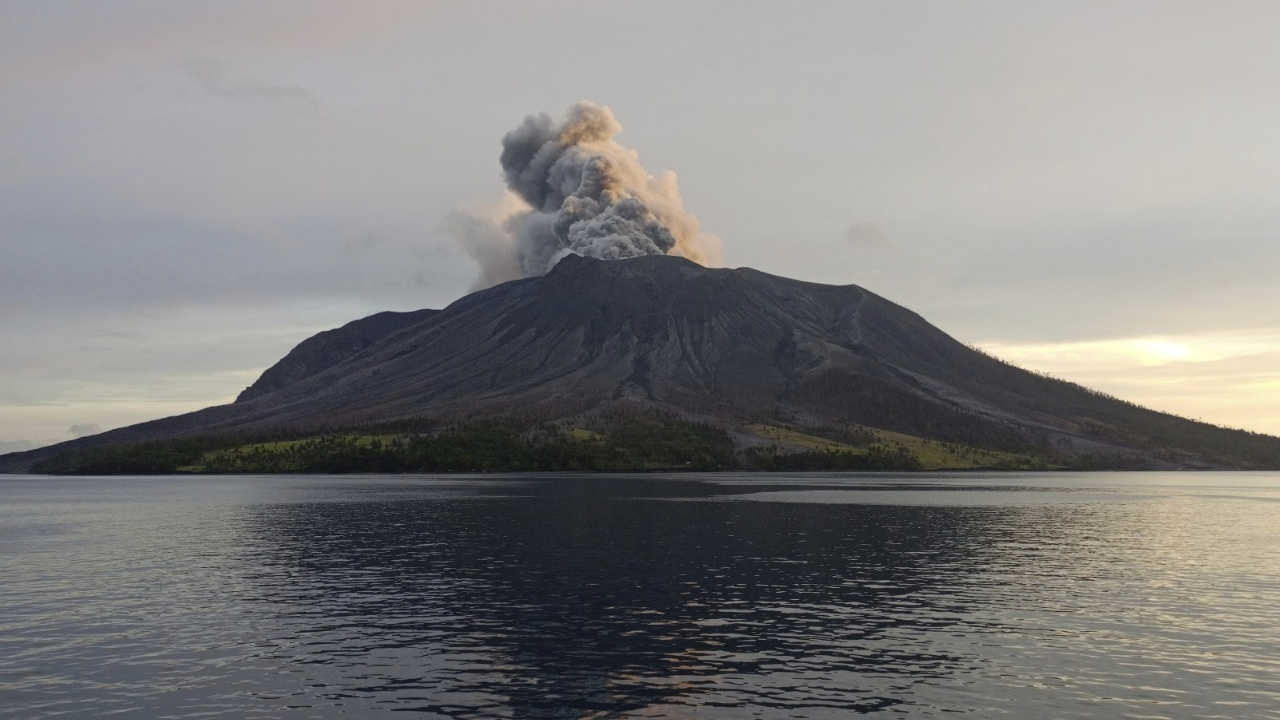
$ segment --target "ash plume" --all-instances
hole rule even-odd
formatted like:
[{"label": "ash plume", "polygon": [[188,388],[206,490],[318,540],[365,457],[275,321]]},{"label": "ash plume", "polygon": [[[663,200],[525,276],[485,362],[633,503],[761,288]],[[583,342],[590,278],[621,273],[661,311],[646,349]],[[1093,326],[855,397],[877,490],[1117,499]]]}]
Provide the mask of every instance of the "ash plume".
[{"label": "ash plume", "polygon": [[654,178],[640,165],[638,154],[613,140],[622,128],[609,109],[584,100],[570,108],[564,120],[558,123],[546,114],[526,117],[521,125],[504,136],[500,163],[511,194],[506,202],[484,208],[454,212],[446,222],[443,230],[455,237],[482,268],[474,290],[507,280],[544,274],[568,253],[609,260],[656,254],[680,255],[704,265],[719,262],[719,238],[701,232],[696,218],[684,210],[674,173],[667,171]]}]

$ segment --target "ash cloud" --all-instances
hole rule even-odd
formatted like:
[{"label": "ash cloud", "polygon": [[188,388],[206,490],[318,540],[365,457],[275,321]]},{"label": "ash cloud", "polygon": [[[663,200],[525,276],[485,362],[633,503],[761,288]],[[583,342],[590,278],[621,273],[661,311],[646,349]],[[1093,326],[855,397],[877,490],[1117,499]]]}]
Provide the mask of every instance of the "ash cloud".
[{"label": "ash cloud", "polygon": [[667,171],[654,178],[641,166],[637,153],[613,140],[622,128],[609,109],[585,100],[571,107],[560,123],[546,114],[527,116],[521,125],[504,136],[500,162],[510,194],[504,203],[452,213],[442,229],[457,239],[482,268],[475,290],[507,280],[544,274],[569,253],[606,260],[661,254],[679,255],[702,264],[718,263],[720,241],[715,236],[701,232],[696,218],[685,211],[674,173]]}]

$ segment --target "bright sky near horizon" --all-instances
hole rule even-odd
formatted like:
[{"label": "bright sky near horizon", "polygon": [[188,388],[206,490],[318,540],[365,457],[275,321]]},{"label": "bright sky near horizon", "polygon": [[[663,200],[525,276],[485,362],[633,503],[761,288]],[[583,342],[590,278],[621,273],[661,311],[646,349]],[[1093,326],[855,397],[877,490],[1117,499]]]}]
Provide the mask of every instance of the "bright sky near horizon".
[{"label": "bright sky near horizon", "polygon": [[1280,434],[1280,2],[1155,0],[810,2],[495,2],[213,0],[197,3],[2,0],[0,4],[0,453],[227,402],[303,338],[376,311],[441,307],[468,292],[478,268],[444,228],[452,210],[501,199],[500,140],[530,113],[560,114],[583,98],[610,107],[649,173],[677,172],[685,207],[724,242],[723,263],[821,283],[858,284],[914,310],[948,333],[1003,358],[1151,407],[1219,424]]}]

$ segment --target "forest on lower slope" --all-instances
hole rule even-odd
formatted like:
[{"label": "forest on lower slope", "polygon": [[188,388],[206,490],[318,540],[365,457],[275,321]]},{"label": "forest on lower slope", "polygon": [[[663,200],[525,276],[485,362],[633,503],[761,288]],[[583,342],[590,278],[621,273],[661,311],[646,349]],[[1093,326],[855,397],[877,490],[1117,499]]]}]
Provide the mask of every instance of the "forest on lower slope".
[{"label": "forest on lower slope", "polygon": [[[33,471],[46,474],[293,473],[404,473],[572,471],[619,472],[749,470],[792,471],[821,470],[876,471],[914,471],[938,468],[937,460],[917,446],[887,440],[869,431],[839,434],[840,443],[785,430],[776,434],[782,444],[766,443],[739,448],[725,429],[663,413],[636,414],[605,413],[570,423],[544,423],[530,428],[516,418],[437,424],[426,421],[405,421],[331,431],[308,437],[208,437],[186,438],[68,452],[34,466]],[[991,467],[1044,467],[1030,459],[1011,461],[1009,456],[972,451],[973,457],[989,457]]]}]

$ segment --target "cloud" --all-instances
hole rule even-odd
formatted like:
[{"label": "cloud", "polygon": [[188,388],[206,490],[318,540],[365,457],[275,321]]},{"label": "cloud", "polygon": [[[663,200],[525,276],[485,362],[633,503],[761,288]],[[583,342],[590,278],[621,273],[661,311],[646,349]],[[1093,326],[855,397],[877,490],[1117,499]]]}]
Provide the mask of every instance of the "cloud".
[{"label": "cloud", "polygon": [[76,438],[102,433],[102,428],[96,423],[77,423],[70,426],[67,431],[66,434]]},{"label": "cloud", "polygon": [[23,440],[0,440],[0,454],[5,454],[15,452],[20,452],[33,449],[42,445],[30,440],[21,439]]},{"label": "cloud", "polygon": [[370,232],[357,238],[348,239],[344,244],[342,251],[342,256],[350,258],[368,251],[383,243],[385,238],[375,233]]},{"label": "cloud", "polygon": [[246,76],[233,75],[221,64],[206,58],[185,62],[182,67],[203,89],[212,95],[248,103],[263,101],[279,104],[310,113],[318,112],[322,106],[314,94],[297,83],[289,82],[272,82]]},{"label": "cloud", "polygon": [[363,46],[375,38],[406,36],[436,16],[442,3],[425,0],[385,0],[357,5],[339,0],[311,0],[305,3],[268,3],[235,0],[217,3],[78,3],[74,12],[45,3],[8,3],[5,7],[5,23],[0,24],[0,86],[13,81],[44,81],[78,75],[109,73],[162,58],[231,51],[239,56],[268,53],[299,56]]},{"label": "cloud", "polygon": [[[329,305],[355,298],[369,309],[415,309],[451,301],[465,286],[466,259],[452,247],[433,253],[433,262],[443,269],[427,295],[411,284],[414,255],[425,235],[410,221],[377,222],[328,216],[308,222],[248,224],[237,217],[203,220],[162,208],[152,209],[98,182],[59,179],[0,185],[0,323],[12,341],[19,326],[47,334],[50,322],[100,320],[95,331],[133,331],[137,323],[124,327],[117,318],[143,312],[171,312],[181,308],[255,306],[264,313],[269,306],[301,300]],[[12,353],[15,341],[0,349],[0,358]]]},{"label": "cloud", "polygon": [[1275,411],[1280,380],[1280,330],[1248,333],[1210,333],[1194,335],[1149,336],[1060,343],[983,343],[980,347],[998,357],[1028,369],[1045,372],[1158,410],[1228,426],[1280,435],[1280,416]]},{"label": "cloud", "polygon": [[846,232],[846,239],[850,248],[861,250],[886,251],[893,249],[894,243],[882,226],[873,222],[858,221],[851,224]]}]

